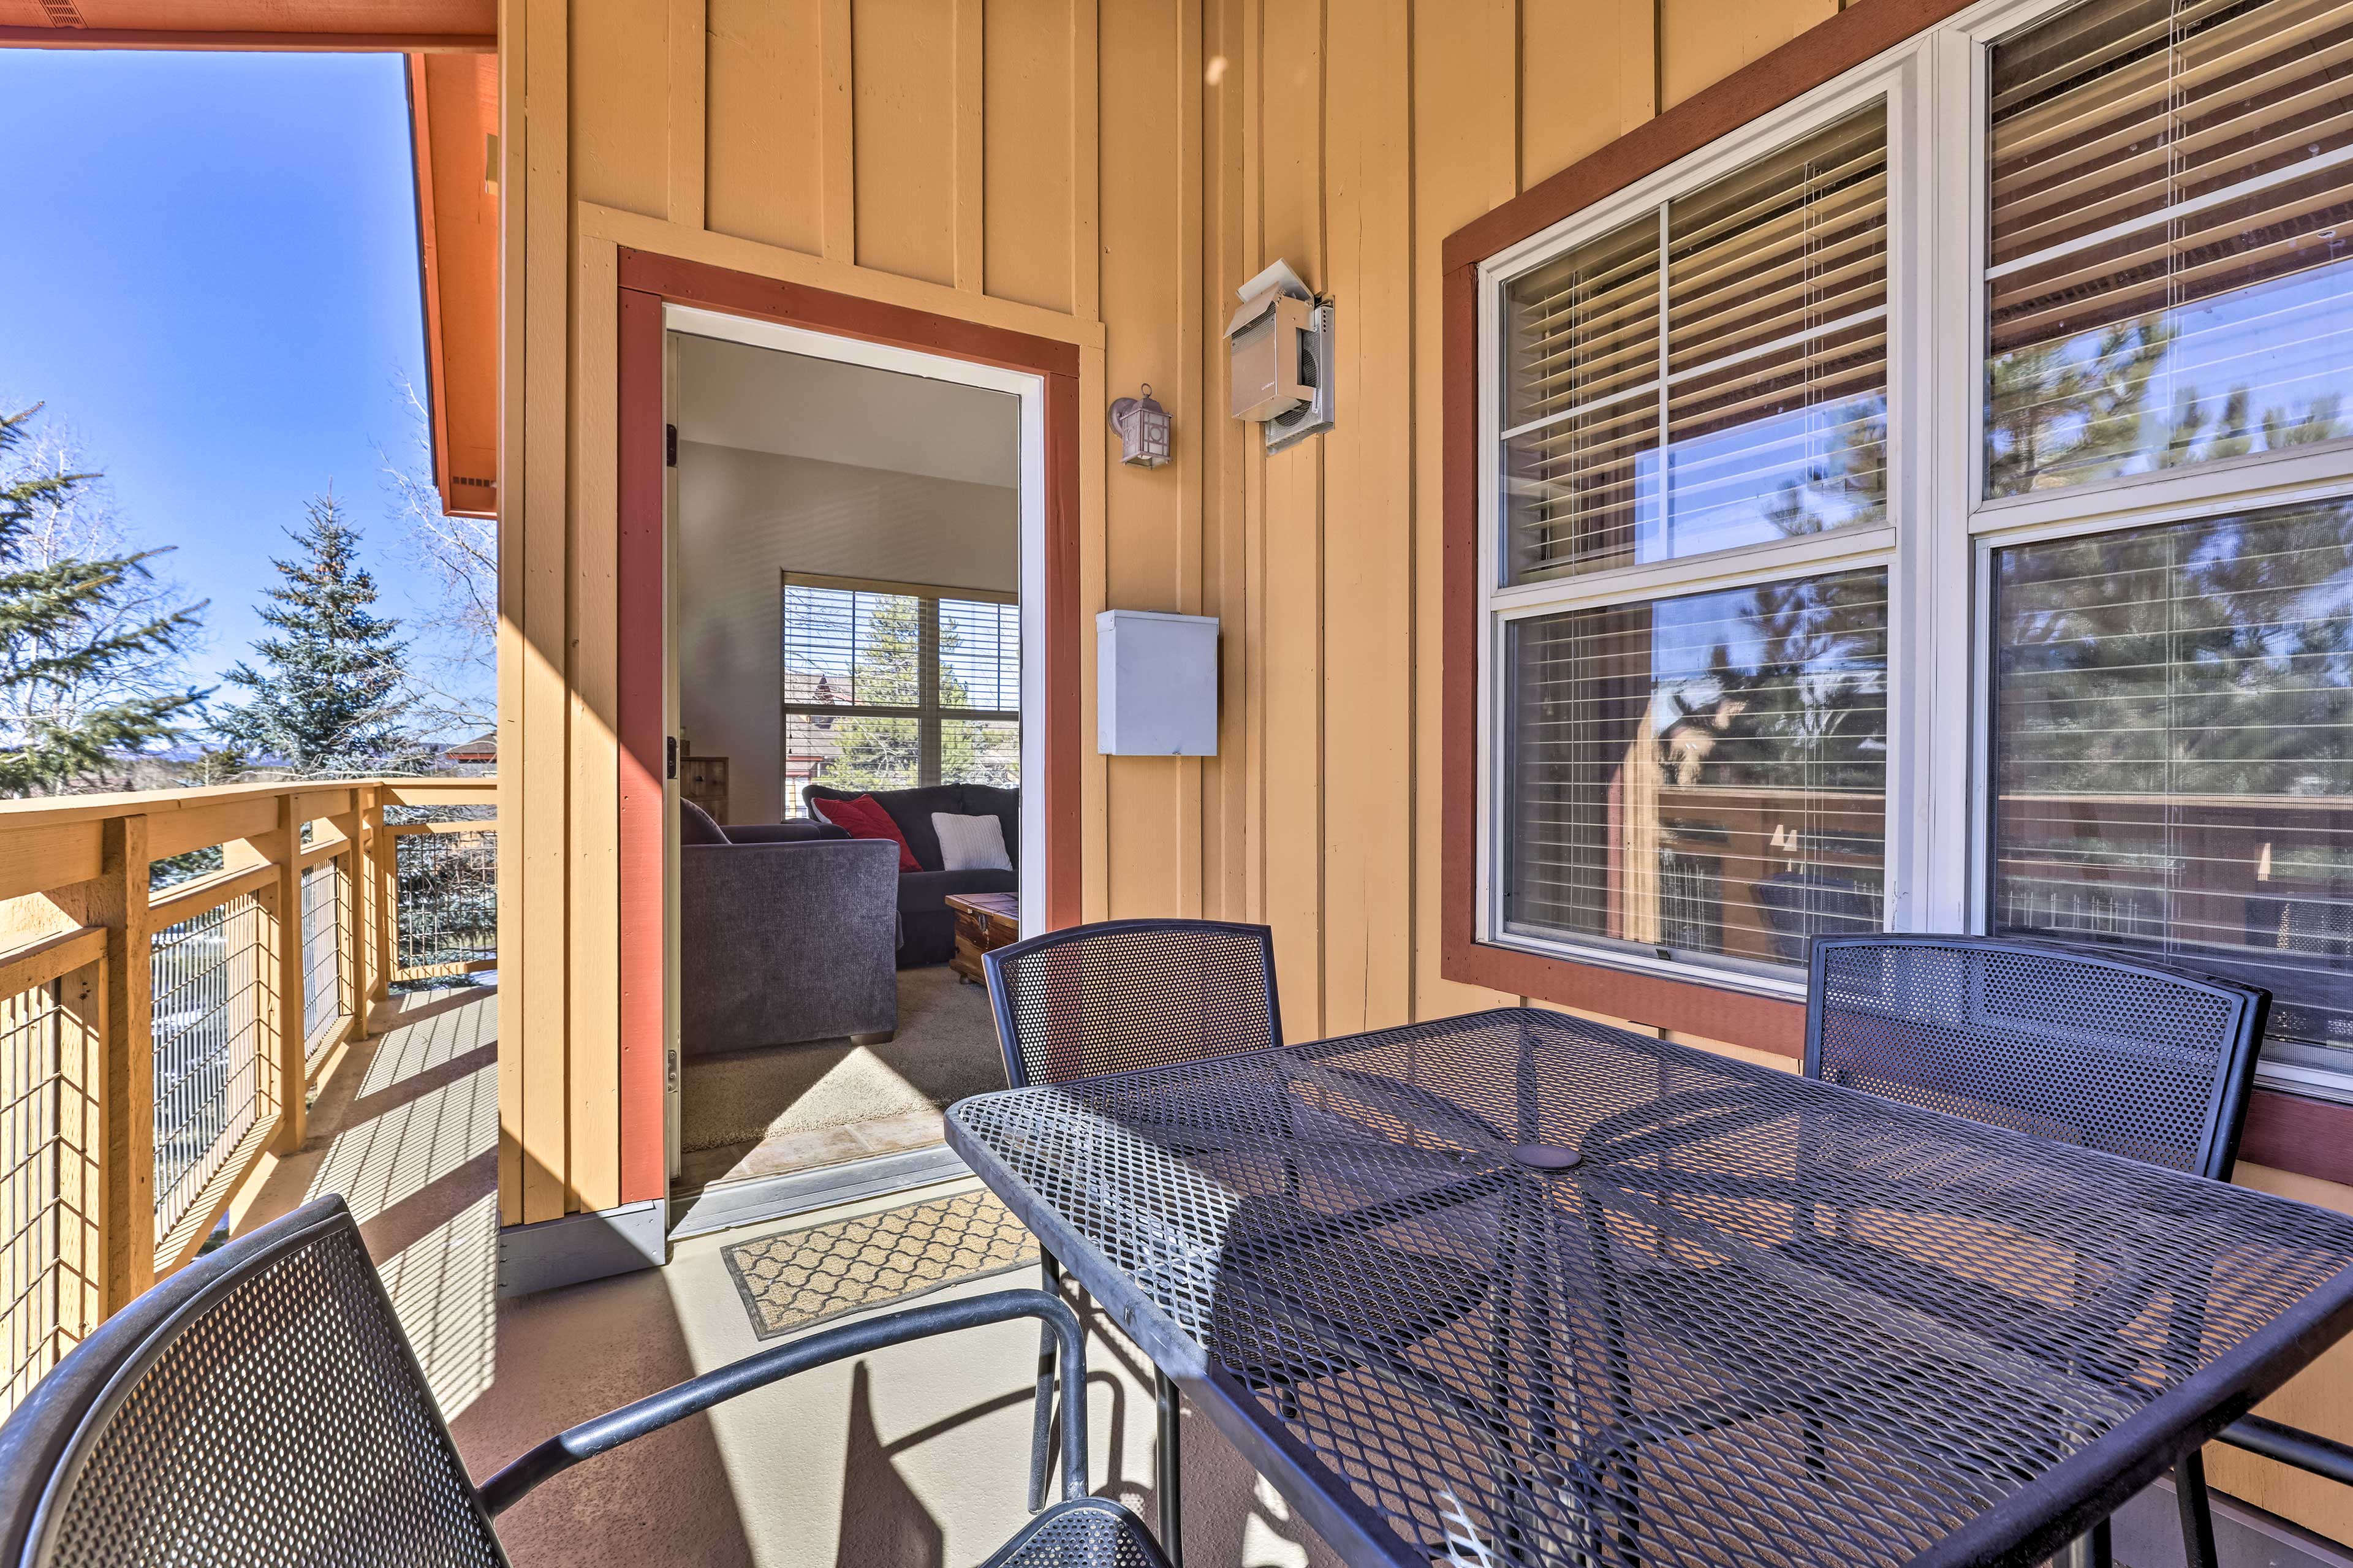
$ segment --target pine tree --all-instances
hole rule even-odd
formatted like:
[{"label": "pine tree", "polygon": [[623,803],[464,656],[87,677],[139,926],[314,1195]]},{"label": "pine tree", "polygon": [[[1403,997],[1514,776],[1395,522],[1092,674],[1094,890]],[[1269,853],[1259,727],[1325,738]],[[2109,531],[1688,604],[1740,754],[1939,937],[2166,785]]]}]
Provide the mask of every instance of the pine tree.
[{"label": "pine tree", "polygon": [[153,616],[123,614],[144,592],[153,551],[94,557],[43,555],[33,549],[37,524],[99,477],[21,460],[20,448],[37,407],[0,418],[0,687],[13,719],[0,734],[0,795],[14,796],[56,791],[99,770],[114,753],[170,737],[203,693],[126,678],[132,668],[148,673],[182,650],[199,626],[203,605],[169,606]]},{"label": "pine tree", "polygon": [[242,661],[227,673],[227,681],[253,696],[227,710],[215,725],[226,742],[252,759],[276,758],[296,773],[311,776],[420,771],[428,756],[422,741],[403,725],[415,700],[406,671],[407,643],[397,637],[398,622],[372,613],[378,593],[371,574],[357,562],[361,537],[331,492],[308,503],[304,527],[289,534],[299,547],[298,558],[271,563],[284,582],[269,589],[259,616],[274,632],[253,644],[261,668]]}]

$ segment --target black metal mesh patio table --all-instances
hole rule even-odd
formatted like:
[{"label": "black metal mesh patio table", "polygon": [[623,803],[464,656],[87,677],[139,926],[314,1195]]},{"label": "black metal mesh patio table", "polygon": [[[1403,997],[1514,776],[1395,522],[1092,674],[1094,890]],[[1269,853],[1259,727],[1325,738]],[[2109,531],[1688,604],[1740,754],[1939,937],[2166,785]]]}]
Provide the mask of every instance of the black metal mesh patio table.
[{"label": "black metal mesh patio table", "polygon": [[2353,1328],[2353,1217],[1918,1109],[1547,1011],[1514,1009],[962,1100],[947,1117],[950,1144],[1350,1563],[1805,1564],[2028,1563],[2051,1554]]}]

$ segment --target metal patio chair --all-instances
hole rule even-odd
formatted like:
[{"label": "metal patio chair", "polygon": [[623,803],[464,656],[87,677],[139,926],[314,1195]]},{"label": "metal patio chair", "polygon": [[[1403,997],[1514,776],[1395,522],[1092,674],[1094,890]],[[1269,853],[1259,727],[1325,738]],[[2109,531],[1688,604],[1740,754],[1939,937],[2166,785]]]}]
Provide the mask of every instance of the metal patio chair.
[{"label": "metal patio chair", "polygon": [[[1009,1087],[1018,1089],[1108,1073],[1197,1060],[1282,1044],[1271,929],[1263,924],[1147,917],[1060,929],[990,952],[983,959]],[[1160,1537],[1171,1558],[1177,1557],[1181,1492],[1176,1388],[1165,1375],[1155,1373]],[[1043,1498],[1056,1373],[1054,1335],[1041,1334],[1030,1483],[1033,1509]],[[1041,1246],[1041,1265],[1049,1291],[1060,1291],[1060,1266]]]},{"label": "metal patio chair", "polygon": [[[1082,1327],[1066,1304],[1038,1290],[1017,1290],[913,1308],[818,1333],[744,1358],[567,1430],[533,1448],[479,1488],[470,1481],[353,1220],[340,1197],[316,1201],[193,1264],[126,1307],[64,1358],[0,1429],[0,1563],[67,1568],[195,1563],[375,1568],[389,1564],[495,1568],[508,1562],[491,1521],[540,1483],[583,1460],[798,1372],[934,1333],[1026,1316],[1045,1321],[1074,1372],[1084,1368]],[[1062,1410],[1064,1495],[989,1560],[989,1568],[1166,1568],[1143,1524],[1114,1502],[1087,1496],[1084,1400]]]},{"label": "metal patio chair", "polygon": [[[1811,946],[1804,1070],[1806,1075],[1935,1110],[2226,1182],[2233,1168],[2271,996],[2267,990],[2082,950],[1991,938],[1876,934],[1817,938]],[[2252,1415],[2225,1429],[2220,1440],[2353,1485],[2353,1448]],[[2175,1472],[2189,1568],[2211,1568],[2217,1562],[2201,1458],[2193,1452]],[[2076,1561],[2106,1562],[2105,1524],[2095,1539],[2080,1544]]]}]

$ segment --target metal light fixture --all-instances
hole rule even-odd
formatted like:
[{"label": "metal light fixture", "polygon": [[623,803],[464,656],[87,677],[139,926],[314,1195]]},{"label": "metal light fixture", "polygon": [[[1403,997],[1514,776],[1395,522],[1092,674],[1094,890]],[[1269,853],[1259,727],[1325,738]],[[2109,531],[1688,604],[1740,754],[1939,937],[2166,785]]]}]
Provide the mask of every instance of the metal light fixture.
[{"label": "metal light fixture", "polygon": [[1166,409],[1152,397],[1150,384],[1145,383],[1140,397],[1124,397],[1114,400],[1109,410],[1109,425],[1121,437],[1123,463],[1154,468],[1168,464],[1171,452],[1171,419]]}]

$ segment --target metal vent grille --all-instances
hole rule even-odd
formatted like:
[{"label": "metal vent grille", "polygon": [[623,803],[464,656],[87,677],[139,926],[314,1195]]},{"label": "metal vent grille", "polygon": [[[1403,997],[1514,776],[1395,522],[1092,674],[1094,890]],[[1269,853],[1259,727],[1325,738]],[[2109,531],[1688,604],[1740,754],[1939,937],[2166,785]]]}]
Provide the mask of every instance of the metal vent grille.
[{"label": "metal vent grille", "polygon": [[2164,974],[2127,969],[2046,950],[2007,950],[1985,944],[1900,942],[1824,944],[1818,997],[1818,1077],[1951,1114],[2191,1172],[2206,1168],[2217,1081],[2245,1023],[2244,1006],[2227,994]]},{"label": "metal vent grille", "polygon": [[1116,921],[1068,935],[1055,934],[988,955],[992,994],[1016,1083],[1049,1083],[1257,1048],[1279,1042],[1270,932],[1266,927],[1185,921]]},{"label": "metal vent grille", "polygon": [[142,1563],[301,1563],[314,1568],[496,1568],[506,1561],[479,1512],[354,1232],[336,1229],[255,1271],[175,1332],[87,1444],[62,1488],[44,1561],[62,1568],[116,1568]]},{"label": "metal vent grille", "polygon": [[[1518,1009],[965,1100],[951,1111],[952,1142],[1164,1365],[1210,1369],[1207,1392],[1326,1468],[1341,1505],[1434,1557],[1474,1535],[1484,1562],[1623,1565],[1902,1563],[2017,1498],[1983,1560],[2001,1560],[2067,1491],[2053,1469],[2207,1366],[2241,1378],[2266,1359],[2244,1342],[2293,1306],[2341,1307],[2353,1289],[2353,1218],[1826,1086],[1556,1014]],[[1577,1152],[1577,1165],[1546,1170],[1535,1145]],[[1270,1360],[1315,1375],[1264,1379]]]}]

